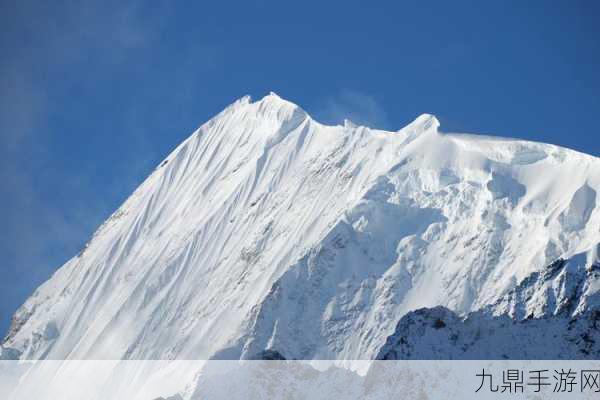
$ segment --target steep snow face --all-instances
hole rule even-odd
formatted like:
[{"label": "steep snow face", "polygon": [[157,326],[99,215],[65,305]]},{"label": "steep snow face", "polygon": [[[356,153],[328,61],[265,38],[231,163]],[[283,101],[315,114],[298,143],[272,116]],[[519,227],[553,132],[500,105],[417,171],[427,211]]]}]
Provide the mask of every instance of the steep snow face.
[{"label": "steep snow face", "polygon": [[598,245],[585,253],[576,255],[567,260],[559,259],[540,271],[534,272],[495,303],[485,307],[484,311],[491,315],[507,315],[516,320],[539,318],[550,318],[556,316],[576,317],[588,312],[600,312],[600,260],[597,256]]},{"label": "steep snow face", "polygon": [[377,356],[378,359],[595,359],[600,358],[600,262],[589,257],[593,250],[586,256],[580,255],[567,260],[557,260],[546,268],[533,273],[512,290],[495,303],[462,317],[444,307],[424,308],[409,313],[401,319],[393,335],[389,337]]},{"label": "steep snow face", "polygon": [[255,103],[245,96],[206,123],[175,149],[131,196],[96,232],[83,251],[64,265],[16,312],[2,354],[19,354],[23,358],[153,359],[192,358],[196,359],[253,357],[269,348],[289,358],[373,359],[402,316],[413,309],[441,305],[462,314],[495,302],[527,276],[556,260],[588,250],[600,242],[600,208],[597,193],[600,188],[600,159],[551,145],[468,135],[440,133],[437,118],[424,114],[396,133],[352,125],[326,126],[314,121],[299,107],[272,94]]}]

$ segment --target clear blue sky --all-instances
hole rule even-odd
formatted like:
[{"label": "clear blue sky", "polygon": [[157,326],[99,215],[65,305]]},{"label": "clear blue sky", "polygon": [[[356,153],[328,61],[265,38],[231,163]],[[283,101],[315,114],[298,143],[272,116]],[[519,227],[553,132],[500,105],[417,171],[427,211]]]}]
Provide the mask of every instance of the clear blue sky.
[{"label": "clear blue sky", "polygon": [[0,336],[7,328],[10,315],[58,266],[77,253],[98,225],[121,203],[168,152],[207,119],[244,94],[260,97],[272,90],[302,106],[318,120],[337,123],[345,117],[395,131],[423,112],[437,114],[445,131],[477,132],[549,142],[600,156],[600,1],[489,1],[311,2],[307,1],[243,2],[151,2],[123,0],[90,2],[0,1],[0,288]]}]

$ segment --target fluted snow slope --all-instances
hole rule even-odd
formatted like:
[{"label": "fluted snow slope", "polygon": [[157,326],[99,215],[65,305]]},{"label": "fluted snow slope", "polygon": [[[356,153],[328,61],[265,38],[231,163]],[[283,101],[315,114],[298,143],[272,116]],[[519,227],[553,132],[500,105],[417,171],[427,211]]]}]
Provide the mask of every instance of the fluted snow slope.
[{"label": "fluted snow slope", "polygon": [[97,231],[84,250],[58,270],[17,312],[2,351],[25,358],[132,358],[137,359],[250,357],[266,349],[275,349],[288,358],[373,359],[404,314],[419,307],[443,306],[462,314],[495,302],[527,276],[553,262],[593,248],[600,240],[600,159],[552,145],[489,137],[442,133],[435,116],[423,115],[397,133],[353,125],[327,126],[318,123],[297,106],[272,94],[255,103],[245,96],[206,123],[175,149],[131,196]]}]

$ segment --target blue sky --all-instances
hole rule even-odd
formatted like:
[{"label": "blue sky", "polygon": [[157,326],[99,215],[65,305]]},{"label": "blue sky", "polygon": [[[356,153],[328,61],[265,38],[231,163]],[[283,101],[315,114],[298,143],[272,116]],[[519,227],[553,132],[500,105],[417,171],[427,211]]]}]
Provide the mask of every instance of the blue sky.
[{"label": "blue sky", "polygon": [[592,1],[476,1],[326,2],[228,2],[108,1],[0,2],[0,239],[0,337],[7,328],[11,314],[42,281],[83,246],[94,230],[133,190],[165,155],[202,123],[236,99],[248,93],[257,99],[272,90],[300,105],[321,122],[336,123],[345,118],[396,131],[423,112],[437,114],[445,131],[476,132],[548,142],[600,156],[600,2]]}]

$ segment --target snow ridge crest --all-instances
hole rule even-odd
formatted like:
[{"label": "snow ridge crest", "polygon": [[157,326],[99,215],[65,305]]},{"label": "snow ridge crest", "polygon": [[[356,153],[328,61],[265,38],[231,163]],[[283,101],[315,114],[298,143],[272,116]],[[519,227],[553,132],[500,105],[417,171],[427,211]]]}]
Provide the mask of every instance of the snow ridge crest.
[{"label": "snow ridge crest", "polygon": [[[271,93],[255,103],[244,96],[200,128],[173,151],[95,234],[83,251],[65,264],[17,311],[2,353],[28,358],[209,359],[218,355],[250,357],[272,348],[287,358],[373,359],[403,316],[422,307],[442,306],[461,315],[498,302],[498,298],[557,259],[568,259],[600,242],[600,159],[547,144],[440,133],[438,119],[426,113],[397,133],[347,125],[328,126],[312,120],[302,108]],[[535,297],[523,314],[552,309],[544,297]],[[574,286],[560,279],[538,283],[556,293]],[[528,298],[529,290],[522,290],[511,299]],[[596,290],[597,280],[590,281],[588,294]],[[506,302],[506,309],[522,310],[512,302]]]}]

